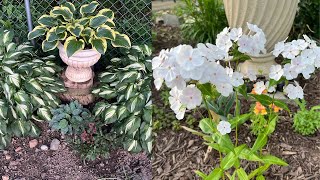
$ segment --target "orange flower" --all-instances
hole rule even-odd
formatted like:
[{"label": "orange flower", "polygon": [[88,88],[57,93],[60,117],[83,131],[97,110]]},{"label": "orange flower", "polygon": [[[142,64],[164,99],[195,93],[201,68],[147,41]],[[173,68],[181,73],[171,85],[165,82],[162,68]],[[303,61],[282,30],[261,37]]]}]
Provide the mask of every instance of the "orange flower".
[{"label": "orange flower", "polygon": [[273,111],[277,113],[282,110],[284,110],[282,108],[275,106],[277,105],[272,104],[272,106],[270,103],[269,107],[273,109]]},{"label": "orange flower", "polygon": [[[253,94],[257,94],[255,90],[256,84],[253,85],[254,87],[251,92]],[[262,94],[267,94],[268,92],[266,88],[265,90],[263,90]]]},{"label": "orange flower", "polygon": [[267,114],[266,107],[263,106],[260,102],[256,102],[256,104],[254,108],[254,113],[257,115],[261,114],[262,115],[266,115]]}]

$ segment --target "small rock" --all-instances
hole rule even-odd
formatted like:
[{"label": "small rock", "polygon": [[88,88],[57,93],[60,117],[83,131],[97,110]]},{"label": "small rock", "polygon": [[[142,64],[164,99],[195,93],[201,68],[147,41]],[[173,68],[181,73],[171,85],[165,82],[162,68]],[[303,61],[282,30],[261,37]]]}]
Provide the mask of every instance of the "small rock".
[{"label": "small rock", "polygon": [[47,145],[43,145],[39,148],[44,151],[48,150],[48,146]]},{"label": "small rock", "polygon": [[6,151],[3,151],[4,154],[8,154],[10,152]]},{"label": "small rock", "polygon": [[7,154],[5,156],[6,161],[7,160],[11,159],[11,156]]},{"label": "small rock", "polygon": [[19,147],[15,149],[15,152],[18,152],[22,150],[22,149],[23,148]]},{"label": "small rock", "polygon": [[9,164],[9,166],[16,166],[20,163],[16,161],[15,161],[11,161]]},{"label": "small rock", "polygon": [[99,164],[100,167],[104,167],[104,164],[102,163]]},{"label": "small rock", "polygon": [[2,180],[9,180],[9,176],[5,175],[6,176],[2,176]]},{"label": "small rock", "polygon": [[36,147],[38,144],[38,140],[36,139],[32,139],[34,140],[29,141],[29,147],[32,148]]},{"label": "small rock", "polygon": [[57,139],[53,139],[50,145],[50,150],[58,150],[59,149],[60,141]]}]

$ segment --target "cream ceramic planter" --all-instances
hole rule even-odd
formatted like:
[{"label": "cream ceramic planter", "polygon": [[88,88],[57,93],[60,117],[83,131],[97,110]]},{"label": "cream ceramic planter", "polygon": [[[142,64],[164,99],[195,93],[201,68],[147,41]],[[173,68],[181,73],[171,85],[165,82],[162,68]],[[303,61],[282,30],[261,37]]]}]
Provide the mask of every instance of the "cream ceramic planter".
[{"label": "cream ceramic planter", "polygon": [[273,49],[275,44],[278,42],[285,40],[290,32],[296,13],[299,1],[300,0],[224,0],[225,11],[228,21],[230,27],[242,27],[244,33],[248,33],[247,22],[255,24],[264,31],[267,40],[266,45],[267,54],[255,57],[251,57],[252,61],[247,61],[240,65],[240,71],[246,75],[249,71],[264,75],[268,74],[271,65],[276,64],[274,60],[275,57],[270,53]]},{"label": "cream ceramic planter", "polygon": [[92,66],[97,63],[101,56],[101,54],[95,50],[91,49],[83,50],[80,51],[75,53],[75,54],[68,58],[68,57],[64,48],[62,44],[59,44],[58,47],[59,50],[59,54],[61,58],[68,66],[65,73],[65,76],[70,80],[78,83],[85,82],[89,80],[93,77],[93,72],[91,66]]}]

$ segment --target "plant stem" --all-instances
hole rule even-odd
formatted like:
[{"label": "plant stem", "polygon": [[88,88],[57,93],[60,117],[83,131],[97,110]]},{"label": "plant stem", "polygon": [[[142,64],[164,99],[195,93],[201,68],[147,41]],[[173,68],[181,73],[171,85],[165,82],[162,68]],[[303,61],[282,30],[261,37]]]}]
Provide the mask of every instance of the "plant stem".
[{"label": "plant stem", "polygon": [[[238,94],[237,90],[235,91],[236,97],[236,105],[235,112],[236,110],[235,114],[236,112],[236,117],[240,116],[240,107],[238,101]],[[237,148],[238,142],[238,121],[236,121],[236,141],[235,145]]]}]

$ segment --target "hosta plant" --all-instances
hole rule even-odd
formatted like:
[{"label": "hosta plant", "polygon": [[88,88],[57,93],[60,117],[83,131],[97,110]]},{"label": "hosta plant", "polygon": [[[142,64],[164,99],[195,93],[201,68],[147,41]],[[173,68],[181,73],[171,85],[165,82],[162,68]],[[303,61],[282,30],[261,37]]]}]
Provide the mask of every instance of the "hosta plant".
[{"label": "hosta plant", "polygon": [[151,89],[150,85],[151,81],[151,63],[148,59],[151,54],[151,50],[146,46],[134,46],[126,52],[124,57],[118,58],[113,58],[110,64],[103,73],[99,74],[99,79],[100,85],[91,92],[102,99],[102,100],[95,105],[93,112],[93,114],[103,122],[107,126],[112,125],[111,133],[116,133],[123,143],[124,148],[130,151],[137,152],[143,150],[149,152],[151,151],[151,129],[152,131],[151,112],[152,114],[150,95],[151,97]]},{"label": "hosta plant", "polygon": [[297,102],[300,108],[300,110],[294,115],[293,126],[294,130],[299,133],[303,135],[313,135],[319,128],[320,130],[320,105],[312,107],[309,111],[306,107],[306,103],[305,100],[298,100],[295,102]]},{"label": "hosta plant", "polygon": [[[261,150],[266,146],[269,137],[275,130],[278,119],[278,113],[281,109],[290,112],[287,104],[275,98],[276,86],[284,82],[285,86],[283,92],[291,99],[303,99],[303,88],[296,82],[291,82],[300,74],[307,79],[314,73],[315,69],[320,67],[320,49],[315,42],[306,36],[302,39],[289,42],[280,42],[276,44],[273,53],[277,57],[281,55],[287,63],[283,65],[273,65],[270,69],[267,82],[262,81],[257,78],[257,74],[250,72],[244,75],[239,71],[238,64],[244,57],[261,55],[266,53],[265,45],[266,39],[264,32],[258,26],[247,23],[250,32],[246,34],[239,28],[226,28],[217,35],[216,44],[198,44],[196,48],[188,45],[180,45],[169,50],[162,50],[158,56],[153,58],[152,65],[155,88],[160,89],[163,83],[171,89],[169,99],[170,107],[176,115],[176,119],[183,119],[186,112],[201,106],[207,108],[209,117],[201,120],[199,126],[202,132],[198,132],[186,127],[184,128],[202,137],[210,148],[218,150],[221,162],[213,168],[212,172],[208,174],[199,171],[195,172],[201,177],[208,180],[217,179],[265,179],[264,173],[272,165],[287,165],[285,161]],[[260,129],[254,132],[257,136],[252,145],[240,144],[238,138],[239,126],[251,119],[254,130]],[[246,99],[250,98],[254,100],[253,109],[247,113],[241,112],[241,107],[240,95]],[[245,169],[242,162],[258,165],[256,169]],[[252,91],[247,91],[246,83],[250,84],[252,80],[254,84]],[[217,94],[221,96],[227,97],[224,101],[216,100]],[[232,115],[228,113],[234,103],[234,111]],[[219,106],[211,104],[215,99]],[[233,130],[234,140],[229,135]],[[220,111],[223,106],[226,111]]]},{"label": "hosta plant", "polygon": [[0,149],[1,149],[7,146],[12,136],[37,136],[40,132],[38,127],[34,123],[33,121],[50,120],[51,116],[49,108],[59,106],[59,99],[53,94],[65,91],[64,90],[64,86],[57,76],[61,68],[52,61],[55,58],[52,56],[41,58],[34,55],[31,50],[33,48],[28,43],[19,45],[12,43],[13,33],[9,31],[0,28]]},{"label": "hosta plant", "polygon": [[59,131],[63,134],[79,134],[83,133],[85,129],[84,128],[88,126],[88,124],[93,122],[94,118],[88,109],[82,107],[82,105],[77,101],[75,101],[68,104],[63,105],[59,105],[59,108],[55,109],[52,109],[51,112],[53,117],[52,118],[49,122],[49,126],[54,129]]},{"label": "hosta plant", "polygon": [[92,48],[102,54],[106,53],[108,42],[111,42],[113,47],[124,47],[128,48],[132,45],[127,35],[119,33],[115,30],[114,15],[113,11],[109,9],[105,9],[97,10],[99,4],[97,1],[93,1],[89,4],[82,5],[78,11],[73,4],[67,1],[64,5],[54,7],[49,14],[41,16],[38,20],[39,25],[34,28],[28,35],[28,40],[42,36],[46,36],[42,43],[42,49],[46,52],[57,48],[58,44],[63,43],[68,57],[81,50],[86,49],[90,49]]}]

